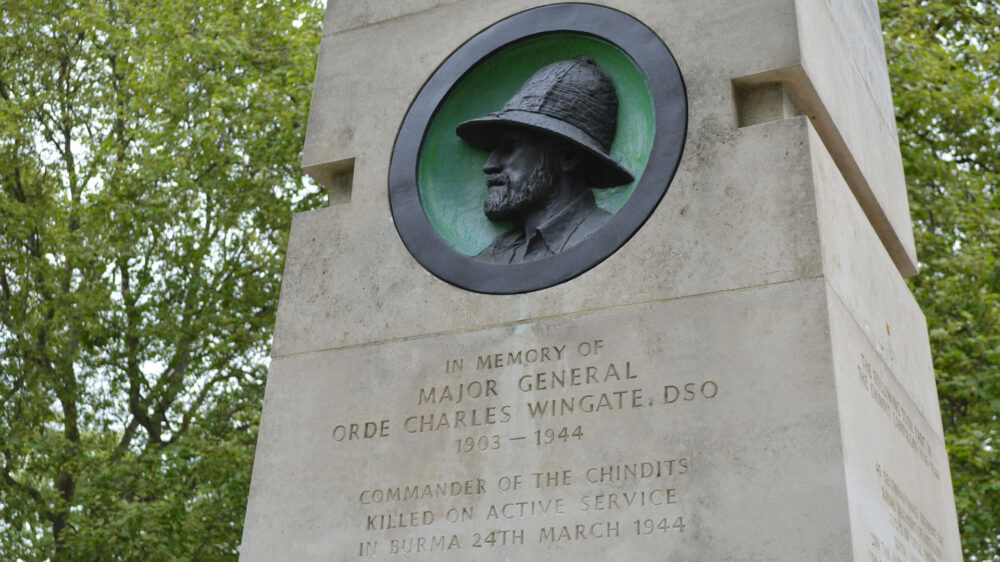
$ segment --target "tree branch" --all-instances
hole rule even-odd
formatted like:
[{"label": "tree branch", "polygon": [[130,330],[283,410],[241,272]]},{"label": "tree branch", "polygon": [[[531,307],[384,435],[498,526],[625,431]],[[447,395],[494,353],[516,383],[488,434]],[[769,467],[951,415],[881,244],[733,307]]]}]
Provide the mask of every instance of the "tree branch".
[{"label": "tree branch", "polygon": [[13,478],[10,471],[10,465],[13,461],[11,453],[4,449],[3,454],[5,461],[2,473],[3,481],[13,488],[20,490],[25,493],[35,501],[44,506],[44,510],[48,512],[48,505],[39,491],[26,484],[20,482]]}]

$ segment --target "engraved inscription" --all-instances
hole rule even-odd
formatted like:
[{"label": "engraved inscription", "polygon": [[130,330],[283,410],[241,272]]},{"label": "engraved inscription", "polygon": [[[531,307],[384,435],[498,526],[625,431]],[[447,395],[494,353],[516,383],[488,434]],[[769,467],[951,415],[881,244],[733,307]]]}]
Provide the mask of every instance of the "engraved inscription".
[{"label": "engraved inscription", "polygon": [[893,534],[891,542],[871,531],[871,543],[869,547],[869,562],[895,562],[899,561],[934,562],[942,562],[944,549],[943,536],[939,530],[916,505],[909,496],[883,466],[876,464],[875,468],[878,478],[882,499],[890,515]]},{"label": "engraved inscription", "polygon": [[911,417],[905,406],[892,391],[886,378],[876,369],[872,365],[866,357],[862,354],[858,369],[859,381],[869,393],[872,399],[886,416],[891,420],[892,424],[924,464],[928,467],[935,479],[940,480],[940,473],[931,460],[931,447],[930,442]]},{"label": "engraved inscription", "polygon": [[418,405],[442,403],[442,402],[459,403],[465,398],[471,399],[486,398],[497,395],[496,388],[496,380],[488,379],[481,381],[475,381],[453,385],[444,385],[440,387],[431,387],[419,390]]},{"label": "engraved inscription", "polygon": [[[682,457],[658,460],[643,460],[614,465],[568,468],[501,476],[491,479],[481,476],[460,481],[382,486],[361,491],[357,499],[362,505],[382,508],[366,516],[363,531],[381,533],[382,538],[359,542],[359,555],[365,557],[377,554],[379,543],[387,544],[389,554],[413,554],[452,550],[524,545],[526,540],[541,543],[556,543],[597,540],[616,540],[683,532],[685,527],[681,488],[690,468],[690,459]],[[413,532],[437,524],[458,524],[467,522],[483,526],[470,532],[399,537],[398,533]],[[488,499],[487,503],[448,506],[437,510],[426,507],[433,500],[446,499],[460,501],[478,497]],[[494,501],[493,497],[516,492],[530,493],[544,490],[561,494],[555,497],[541,495]],[[634,485],[607,491],[601,486],[616,482]],[[507,523],[518,524],[516,529],[488,527]],[[626,517],[635,512],[639,517]]]},{"label": "engraved inscription", "polygon": [[[357,523],[358,543],[351,557],[409,556],[459,551],[472,558],[477,549],[515,549],[530,544],[623,541],[679,536],[692,523],[684,512],[685,485],[695,465],[690,454],[651,454],[642,458],[599,458],[572,466],[558,466],[564,447],[586,448],[593,437],[587,426],[656,409],[673,409],[718,399],[725,391],[709,376],[699,380],[666,380],[648,375],[640,362],[615,354],[615,347],[599,337],[573,342],[555,342],[519,349],[490,349],[434,361],[444,376],[431,384],[415,385],[403,395],[408,405],[396,413],[372,411],[368,420],[342,420],[330,430],[334,447],[362,447],[391,442],[392,447],[423,448],[422,454],[448,455],[463,467],[434,481],[372,482],[352,493],[364,516]],[[536,450],[543,460],[516,473],[493,472],[487,459],[501,451],[516,455]]]}]

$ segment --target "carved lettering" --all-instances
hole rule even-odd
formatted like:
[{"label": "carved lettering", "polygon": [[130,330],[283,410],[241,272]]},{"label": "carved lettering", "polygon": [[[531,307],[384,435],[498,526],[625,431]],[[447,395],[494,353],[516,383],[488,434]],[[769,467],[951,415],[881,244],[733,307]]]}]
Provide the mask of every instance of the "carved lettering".
[{"label": "carved lettering", "polygon": [[464,399],[476,399],[497,396],[497,382],[493,379],[487,379],[480,381],[475,381],[453,385],[444,385],[419,389],[418,405],[444,403],[442,402],[459,403]]},{"label": "carved lettering", "polygon": [[[375,420],[341,424],[334,429],[334,440],[361,443],[390,435],[389,428],[402,426],[392,437],[408,440],[414,448],[447,443],[449,455],[465,467],[466,459],[482,457],[483,475],[448,475],[439,482],[376,484],[356,492],[360,508],[367,510],[360,525],[372,540],[360,541],[355,552],[364,558],[391,555],[411,559],[434,559],[434,553],[459,550],[522,546],[526,536],[543,544],[601,540],[636,540],[653,534],[683,532],[683,489],[693,465],[688,455],[661,455],[636,458],[595,458],[578,466],[525,466],[520,473],[490,473],[492,459],[505,459],[508,451],[545,451],[543,458],[556,459],[566,447],[587,447],[602,434],[597,425],[607,423],[607,415],[588,416],[588,421],[570,419],[576,415],[607,414],[619,415],[717,399],[721,390],[715,380],[675,381],[656,373],[657,386],[644,387],[644,368],[630,358],[616,357],[603,338],[473,354],[477,371],[490,370],[499,374],[486,378],[463,378],[463,358],[445,358],[445,379],[409,386],[410,405],[417,410]],[[517,403],[504,403],[513,392],[525,398]],[[490,528],[521,522],[525,528]],[[535,423],[546,418],[557,418],[557,423]],[[420,455],[446,451],[425,448]],[[528,421],[528,429],[512,421]]]},{"label": "carved lettering", "polygon": [[559,527],[544,527],[540,529],[539,538],[539,543],[548,542],[552,543],[578,541],[589,539],[600,539],[621,537],[621,525],[616,521],[608,521],[589,524],[566,525]]},{"label": "carved lettering", "polygon": [[477,370],[501,368],[508,366],[518,366],[543,362],[563,360],[566,345],[559,346],[547,346],[522,350],[503,352],[496,352],[477,356]]}]

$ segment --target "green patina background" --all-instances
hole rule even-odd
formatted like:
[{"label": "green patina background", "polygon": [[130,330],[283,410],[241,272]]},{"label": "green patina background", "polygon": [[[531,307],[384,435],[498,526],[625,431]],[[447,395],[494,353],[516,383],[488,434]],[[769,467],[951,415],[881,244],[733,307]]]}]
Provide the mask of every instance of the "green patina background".
[{"label": "green patina background", "polygon": [[[653,142],[655,127],[653,103],[644,75],[628,55],[612,44],[592,36],[573,33],[552,33],[516,42],[481,62],[452,89],[430,122],[419,154],[418,173],[418,189],[424,213],[439,235],[455,250],[467,256],[475,256],[499,234],[509,229],[511,225],[491,222],[482,214],[482,205],[487,193],[486,180],[482,168],[489,154],[464,143],[454,131],[460,123],[498,110],[535,71],[550,63],[583,55],[592,57],[614,82],[619,98],[618,130],[610,154],[631,172],[638,182],[647,163]],[[598,205],[612,213],[617,212],[625,203],[635,187],[634,183],[614,188],[594,190]]]}]

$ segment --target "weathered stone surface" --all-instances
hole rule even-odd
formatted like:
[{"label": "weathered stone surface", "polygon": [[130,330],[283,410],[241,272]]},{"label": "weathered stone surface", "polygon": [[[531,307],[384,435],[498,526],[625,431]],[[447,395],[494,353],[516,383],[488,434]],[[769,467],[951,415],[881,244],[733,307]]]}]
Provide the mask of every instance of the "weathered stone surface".
[{"label": "weathered stone surface", "polygon": [[[332,4],[319,65],[303,165],[318,175],[344,170],[341,204],[299,215],[293,223],[241,555],[245,560],[892,560],[961,560],[957,528],[924,320],[901,276],[898,249],[911,243],[901,175],[876,165],[882,157],[891,169],[898,162],[875,3],[826,0],[683,1],[619,0],[606,3],[638,17],[662,36],[682,67],[689,99],[689,132],[682,164],[664,200],[632,239],[606,261],[567,283],[525,295],[491,296],[463,291],[432,276],[410,256],[393,227],[385,183],[395,134],[408,106],[428,75],[454,48],[493,21],[535,5],[531,0],[419,0]],[[759,112],[740,127],[733,87],[771,83],[775,112],[764,98],[749,100]],[[788,92],[804,84],[827,117],[816,126],[800,115]],[[603,467],[658,467],[657,476],[591,482]],[[843,155],[852,158],[872,197],[859,197],[857,177],[845,179]],[[898,236],[897,254],[885,247],[885,227]],[[875,204],[886,224],[872,224]],[[830,131],[844,141],[831,150]],[[564,370],[568,384],[552,389]]]},{"label": "weathered stone surface", "polygon": [[388,20],[427,10],[450,3],[457,2],[462,0],[408,0],[404,2],[391,2],[383,0],[328,0],[326,16],[324,23],[324,36]]},{"label": "weathered stone surface", "polygon": [[[296,557],[346,559],[369,547],[380,557],[394,549],[418,548],[411,538],[440,545],[457,535],[460,548],[411,559],[517,559],[544,551],[546,557],[652,560],[666,550],[682,559],[865,559],[872,534],[893,545],[892,510],[882,497],[882,485],[930,492],[918,507],[941,538],[932,537],[942,560],[958,559],[954,508],[949,513],[950,484],[937,413],[920,313],[808,120],[800,117],[740,129],[730,140],[730,152],[773,150],[765,166],[747,168],[752,159],[732,161],[733,167],[758,180],[693,182],[686,213],[675,211],[676,231],[659,230],[672,221],[653,218],[632,243],[648,250],[658,240],[693,248],[710,233],[729,232],[726,243],[707,244],[735,255],[757,250],[739,269],[763,272],[752,284],[714,276],[730,258],[700,264],[694,253],[663,252],[655,266],[642,268],[636,255],[607,268],[614,278],[586,275],[551,290],[515,297],[477,296],[441,283],[410,263],[410,286],[394,281],[406,298],[389,298],[394,291],[369,294],[368,318],[352,312],[346,295],[334,305],[322,291],[298,313],[338,327],[327,349],[308,336],[324,326],[280,325],[308,343],[273,360],[243,549],[247,560],[270,559],[291,551]],[[360,503],[362,490],[437,482],[479,480],[496,485],[501,477],[568,470],[577,475],[596,465],[644,463],[657,455],[690,460],[690,474],[657,484],[675,487],[686,534],[628,535],[635,520],[657,519],[659,508],[581,512],[583,496],[640,491],[644,486],[576,484],[507,494],[493,488],[482,494],[386,506]],[[360,275],[356,265],[335,265],[363,237],[329,227],[351,221],[315,221],[326,209],[296,222],[296,241],[307,231],[314,259],[328,240],[346,245],[323,260],[302,260],[303,272],[290,256],[288,279],[322,276],[322,271],[344,271],[342,285],[382,291],[378,280],[395,278],[384,264]],[[602,340],[602,361],[627,365],[637,378],[527,393],[516,388],[520,376],[605,364],[569,353],[583,341]],[[533,419],[526,403],[640,389],[640,406]],[[499,420],[506,405],[511,420],[481,426],[408,433],[408,418],[474,410]],[[555,516],[484,519],[491,505],[561,499],[578,507]],[[481,356],[564,346],[564,356],[537,363],[477,369]],[[805,261],[782,262],[781,240],[764,227],[792,211]],[[495,396],[421,404],[420,391],[430,392],[493,380]],[[435,523],[412,529],[367,529],[369,516],[418,512],[434,512]],[[623,536],[610,539],[549,541],[549,533],[617,521]],[[662,404],[666,387],[709,382],[720,391],[714,398]],[[335,441],[335,427],[387,420],[388,437]],[[580,427],[584,437],[551,447],[528,443],[536,430]],[[724,287],[691,296],[665,290],[675,271],[695,271],[682,287]],[[501,449],[459,454],[462,439],[499,436]],[[651,288],[595,295],[641,271]],[[750,263],[808,263],[810,269],[792,267],[776,280]],[[496,541],[519,541],[490,551],[468,547],[477,532],[486,537],[494,529]],[[751,229],[752,220],[738,212],[772,207],[774,216]],[[884,388],[898,406],[887,415],[870,388]],[[452,525],[446,521],[450,509],[472,508],[475,518]],[[900,418],[916,429],[913,448],[895,425]],[[609,305],[630,291],[640,291],[649,300]],[[715,202],[732,201],[733,222],[725,222]],[[863,394],[858,372],[873,373]],[[775,164],[798,161],[795,175]],[[548,314],[532,315],[531,301]],[[283,300],[281,318],[293,318]],[[906,469],[917,462],[925,475]],[[882,323],[900,328],[881,333]]]},{"label": "weathered stone surface", "polygon": [[[824,324],[826,284],[820,279],[687,298],[569,317],[274,359],[258,449],[244,549],[246,560],[356,558],[363,542],[377,543],[374,559],[391,558],[393,541],[408,546],[407,538],[456,536],[461,547],[410,558],[425,560],[508,560],[545,558],[555,560],[655,560],[667,553],[678,559],[843,560],[849,557],[850,539],[829,334]],[[483,490],[453,496],[370,503],[363,491],[483,480]],[[658,462],[662,476],[598,482],[601,467]],[[561,499],[562,514],[503,517],[503,505],[512,502],[547,502]],[[337,441],[339,426],[373,421],[388,436]],[[475,534],[495,530],[523,533],[523,539],[506,534],[507,544],[475,546]],[[383,530],[381,515],[417,514],[418,526]],[[623,495],[667,489],[648,499],[664,504],[627,507]],[[537,485],[535,473],[570,473],[568,485]],[[450,524],[450,509],[469,509],[471,519]],[[519,490],[500,490],[501,478],[520,476]],[[608,522],[619,528],[619,536],[594,538],[590,532],[607,534]],[[574,385],[553,389],[564,370]],[[433,430],[441,420],[466,427]],[[575,400],[574,412],[563,412],[563,400]],[[584,525],[589,538],[577,538],[576,525]],[[465,452],[464,438],[475,439],[472,452]],[[552,398],[563,415],[551,416]],[[546,416],[530,414],[545,403]],[[489,517],[491,505],[500,510],[500,518]],[[606,378],[611,365],[619,377]],[[647,535],[645,520],[656,522]],[[549,444],[545,430],[557,432]],[[669,528],[655,529],[665,517]]]},{"label": "weathered stone surface", "polygon": [[[408,15],[326,36],[321,47],[307,138],[303,156],[304,167],[356,157],[380,169],[387,164],[397,129],[407,108],[429,75],[455,48],[493,22],[539,4],[532,0],[492,2],[466,0],[453,2],[433,9],[409,13],[409,9],[398,9]],[[762,0],[751,3],[729,3],[723,10],[719,0],[708,2],[656,2],[647,0],[606,3],[638,18],[662,36],[680,64],[691,102],[690,131],[711,134],[729,133],[737,126],[729,82],[736,77],[798,63],[798,55],[794,5],[788,0]],[[711,38],[704,32],[707,26],[727,29],[727,33]],[[359,61],[364,61],[365,72],[357,72]],[[697,27],[684,22],[699,21]]]},{"label": "weathered stone surface", "polygon": [[961,560],[961,549],[925,319],[889,257],[881,250],[876,234],[814,132],[810,130],[813,168],[825,280],[828,286],[828,309],[850,511],[854,560]]},{"label": "weathered stone surface", "polygon": [[891,94],[889,89],[887,69],[874,0],[835,2],[827,0],[796,0],[801,54],[801,64],[849,151],[874,199],[870,204],[862,198],[862,204],[879,210],[896,238],[911,265],[907,275],[916,274],[916,256]]},{"label": "weathered stone surface", "polygon": [[[740,288],[819,275],[821,263],[815,221],[805,117],[764,126],[743,128],[694,150],[694,161],[683,165],[665,199],[645,226],[615,255],[574,281],[543,291],[517,296],[487,296],[460,290],[430,275],[407,253],[390,221],[388,207],[371,209],[362,205],[336,206],[296,217],[289,248],[273,352],[275,356],[427,334],[462,330],[693,294]],[[385,179],[384,173],[361,177],[354,194],[367,191],[365,186]],[[688,144],[700,142],[695,134]]]},{"label": "weathered stone surface", "polygon": [[[874,1],[838,3],[825,0],[790,0],[671,2],[620,0],[604,4],[630,13],[651,27],[665,40],[680,65],[689,92],[691,133],[712,137],[729,134],[737,126],[731,80],[793,66],[802,66],[851,150],[874,200],[900,245],[897,258],[910,264],[906,271],[915,271],[916,260],[900,161],[896,134]],[[463,42],[490,23],[538,4],[532,0],[500,2],[427,0],[423,2],[380,2],[377,10],[364,3],[330,7],[345,11],[343,22],[359,16],[365,23],[363,27],[346,26],[323,40],[303,161],[305,168],[355,157],[379,170],[386,168],[396,131],[406,109],[432,70]],[[358,60],[365,60],[365,72],[356,72]],[[725,31],[706,34],[708,28]]]},{"label": "weathered stone surface", "polygon": [[823,261],[824,276],[837,300],[841,302],[882,359],[899,378],[899,382],[918,410],[931,426],[938,439],[944,440],[925,317],[889,257],[882,251],[875,233],[826,152],[812,133],[812,165],[816,180],[816,195]]},{"label": "weathered stone surface", "polygon": [[[804,49],[817,49],[824,44],[835,49],[839,56],[832,58],[828,52],[824,59],[839,58],[861,76],[859,83],[867,90],[873,104],[884,121],[893,125],[894,132],[895,117],[880,23],[877,0],[854,0],[850,1],[826,0],[797,0],[796,12],[800,26],[799,35]],[[817,72],[824,72],[822,60],[813,56],[808,59],[808,64],[817,66]],[[841,91],[837,99],[847,99],[853,96],[851,92]],[[842,84],[839,90],[850,90]]]},{"label": "weathered stone surface", "polygon": [[962,556],[946,449],[938,428],[931,424],[901,383],[919,373],[892,370],[836,294],[830,290],[828,307],[836,376],[837,394],[851,524],[854,560],[892,560],[961,561]]}]

